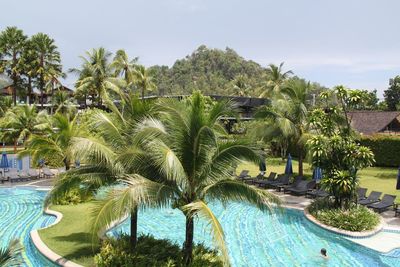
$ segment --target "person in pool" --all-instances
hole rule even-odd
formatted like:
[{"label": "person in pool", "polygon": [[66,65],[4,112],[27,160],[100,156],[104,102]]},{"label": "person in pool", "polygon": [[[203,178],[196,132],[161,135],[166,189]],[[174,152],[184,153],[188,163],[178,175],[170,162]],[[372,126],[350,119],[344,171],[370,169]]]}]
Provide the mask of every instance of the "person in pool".
[{"label": "person in pool", "polygon": [[329,258],[327,254],[327,250],[324,248],[322,248],[320,252],[322,257],[326,259],[328,259]]}]

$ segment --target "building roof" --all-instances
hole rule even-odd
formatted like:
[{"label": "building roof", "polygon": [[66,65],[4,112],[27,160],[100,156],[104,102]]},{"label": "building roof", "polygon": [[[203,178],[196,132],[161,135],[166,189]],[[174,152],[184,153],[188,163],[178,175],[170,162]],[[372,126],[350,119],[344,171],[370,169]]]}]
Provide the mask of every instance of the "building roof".
[{"label": "building roof", "polygon": [[355,111],[348,113],[351,123],[351,125],[354,129],[363,134],[369,135],[383,131],[393,120],[400,116],[400,112],[398,111],[387,112],[379,111]]}]

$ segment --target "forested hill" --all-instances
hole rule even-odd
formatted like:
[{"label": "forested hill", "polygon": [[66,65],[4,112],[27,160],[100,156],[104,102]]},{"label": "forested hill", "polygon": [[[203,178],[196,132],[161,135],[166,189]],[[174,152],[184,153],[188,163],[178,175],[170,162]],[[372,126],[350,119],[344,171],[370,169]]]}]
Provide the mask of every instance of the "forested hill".
[{"label": "forested hill", "polygon": [[171,68],[167,66],[154,66],[150,68],[155,80],[158,90],[160,94],[189,94],[195,89],[200,89],[203,93],[208,94],[239,95],[258,96],[261,91],[261,86],[264,82],[265,78],[265,69],[255,62],[250,60],[246,60],[237,54],[233,49],[227,48],[224,50],[206,48],[206,46],[202,45],[190,55],[183,59],[177,60]]}]

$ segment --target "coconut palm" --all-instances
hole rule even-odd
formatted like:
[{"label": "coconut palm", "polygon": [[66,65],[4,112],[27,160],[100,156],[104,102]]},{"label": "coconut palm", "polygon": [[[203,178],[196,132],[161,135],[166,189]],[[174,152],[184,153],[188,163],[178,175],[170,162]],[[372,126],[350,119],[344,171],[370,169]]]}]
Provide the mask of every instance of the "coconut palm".
[{"label": "coconut palm", "polygon": [[26,102],[29,106],[32,102],[32,101],[31,97],[33,92],[33,85],[36,78],[36,70],[38,69],[35,51],[34,50],[32,41],[29,39],[27,40],[26,40],[24,49],[22,54],[19,66],[19,68],[22,72],[22,73],[26,78],[27,79],[26,83],[27,91],[26,93],[27,97]]},{"label": "coconut palm", "polygon": [[7,129],[7,130],[1,132],[0,139],[5,140],[9,140],[14,142],[15,149],[18,143],[23,143],[33,133],[42,132],[45,128],[47,115],[45,111],[42,111],[38,113],[35,106],[23,105],[25,106],[17,106],[12,108],[7,111],[4,117],[0,122],[0,128]]},{"label": "coconut palm", "polygon": [[134,76],[135,83],[138,88],[141,92],[142,99],[144,99],[145,92],[150,91],[151,91],[156,88],[156,84],[154,83],[153,78],[150,74],[148,69],[147,69],[142,65],[138,65],[135,69],[134,74],[133,72]]},{"label": "coconut palm", "polygon": [[265,120],[265,123],[258,125],[255,129],[255,134],[265,140],[270,140],[274,139],[287,147],[290,142],[296,144],[299,161],[299,175],[303,175],[303,164],[305,143],[310,136],[310,126],[308,120],[308,112],[306,103],[310,88],[310,83],[305,81],[296,79],[297,80],[290,80],[285,88],[282,88],[281,93],[284,97],[273,99],[270,107],[263,107],[255,114],[256,118]]},{"label": "coconut palm", "polygon": [[232,82],[235,95],[240,96],[248,96],[250,88],[250,87],[247,82],[247,77],[243,75],[239,75],[235,77],[235,78]]},{"label": "coconut palm", "polygon": [[70,116],[57,113],[51,117],[46,129],[45,134],[32,134],[26,142],[26,149],[18,154],[22,156],[31,154],[33,162],[37,162],[41,159],[46,158],[44,159],[52,158],[54,161],[63,162],[66,170],[69,170],[71,162],[74,159],[71,150],[71,146],[74,139],[86,135],[84,128],[84,126],[79,124],[79,115],[76,115],[70,118]]},{"label": "coconut palm", "polygon": [[76,84],[76,91],[78,94],[91,95],[93,103],[97,98],[97,106],[100,107],[103,105],[103,101],[110,101],[110,92],[116,94],[120,94],[120,89],[125,86],[124,81],[119,78],[114,77],[113,69],[110,64],[110,59],[111,53],[100,47],[100,48],[91,50],[86,52],[86,57],[80,57],[83,61],[82,65],[80,69],[71,69],[70,71],[79,74],[79,79]]},{"label": "coconut palm", "polygon": [[2,96],[4,97],[0,97],[0,118],[4,116],[8,110],[12,107],[13,101],[12,103],[12,98],[8,96]]},{"label": "coconut palm", "polygon": [[76,108],[72,100],[69,96],[67,92],[61,90],[57,90],[53,93],[52,100],[52,105],[56,108],[55,113],[60,113],[65,115],[70,114],[71,114],[76,111]]},{"label": "coconut palm", "polygon": [[95,229],[100,229],[110,224],[114,221],[125,217],[128,212],[138,206],[142,208],[149,206],[163,207],[169,205],[182,211],[186,218],[184,250],[184,265],[190,265],[192,257],[195,218],[200,217],[206,220],[211,226],[212,235],[216,245],[220,250],[226,263],[230,262],[224,242],[224,234],[220,223],[207,204],[211,201],[220,201],[224,203],[231,201],[243,201],[251,203],[263,210],[270,209],[270,202],[279,203],[279,199],[266,191],[251,187],[232,178],[232,165],[237,164],[244,160],[259,163],[259,156],[247,143],[219,138],[223,131],[223,127],[218,123],[221,117],[231,112],[231,106],[227,103],[217,103],[206,113],[204,99],[200,93],[196,92],[189,101],[168,100],[160,104],[163,122],[149,118],[137,126],[136,136],[151,136],[134,149],[126,150],[119,158],[121,165],[131,173],[120,180],[126,187],[113,190],[104,200],[100,201],[94,211],[97,215],[95,221]]},{"label": "coconut palm", "polygon": [[134,73],[135,69],[138,59],[138,57],[132,58],[134,59],[129,60],[129,58],[125,51],[121,49],[117,51],[112,63],[111,62],[111,67],[113,68],[115,72],[115,76],[122,76],[126,82],[127,86],[131,85],[134,81]]},{"label": "coconut palm", "polygon": [[[62,175],[50,193],[47,202],[49,203],[57,200],[71,189],[76,188],[90,193],[103,186],[115,184],[119,181],[126,177],[131,177],[132,173],[130,168],[126,168],[120,161],[132,156],[132,154],[143,140],[141,139],[151,138],[151,135],[134,135],[135,126],[139,121],[152,113],[153,108],[151,103],[143,101],[132,95],[123,95],[121,104],[123,112],[119,111],[113,104],[108,107],[114,112],[108,113],[96,110],[89,118],[90,123],[89,127],[95,136],[76,136],[72,138],[70,150],[73,156],[80,159],[84,164],[79,168],[71,170]],[[133,249],[136,245],[137,227],[137,208],[136,206],[126,212],[130,215],[131,221],[131,243]],[[98,228],[93,232],[97,232]]]},{"label": "coconut palm", "polygon": [[20,243],[17,239],[14,239],[9,242],[8,246],[1,248],[0,249],[0,266],[20,266],[22,263],[20,256],[22,252],[23,248]]},{"label": "coconut palm", "polygon": [[34,53],[36,70],[35,68],[34,72],[38,77],[38,87],[40,91],[41,95],[40,100],[41,105],[43,106],[44,98],[45,84],[50,80],[49,76],[53,79],[62,76],[62,70],[60,54],[57,47],[54,43],[54,40],[47,35],[43,33],[39,33],[32,36],[31,39],[32,48]]},{"label": "coconut palm", "polygon": [[16,27],[8,27],[0,33],[0,73],[5,72],[9,75],[12,80],[12,97],[14,105],[16,105],[17,88],[19,87],[20,81],[20,70],[18,67],[20,66],[19,61],[21,60],[21,56],[24,50],[27,37],[22,33],[24,32]]},{"label": "coconut palm", "polygon": [[283,87],[285,82],[293,73],[291,70],[284,72],[283,73],[283,68],[284,62],[282,62],[279,66],[272,64],[270,64],[266,71],[266,75],[267,79],[265,91],[260,95],[260,97],[271,96],[275,96],[279,95],[280,92]]}]

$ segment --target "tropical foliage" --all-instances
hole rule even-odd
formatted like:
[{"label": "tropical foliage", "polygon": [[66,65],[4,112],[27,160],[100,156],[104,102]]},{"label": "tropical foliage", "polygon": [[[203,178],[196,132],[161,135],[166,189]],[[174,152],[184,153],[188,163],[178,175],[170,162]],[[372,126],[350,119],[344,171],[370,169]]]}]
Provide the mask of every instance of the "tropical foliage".
[{"label": "tropical foliage", "polygon": [[23,248],[20,243],[19,240],[15,239],[9,242],[8,246],[1,248],[0,249],[0,266],[19,266],[21,263],[21,259],[20,255],[23,249]]}]

